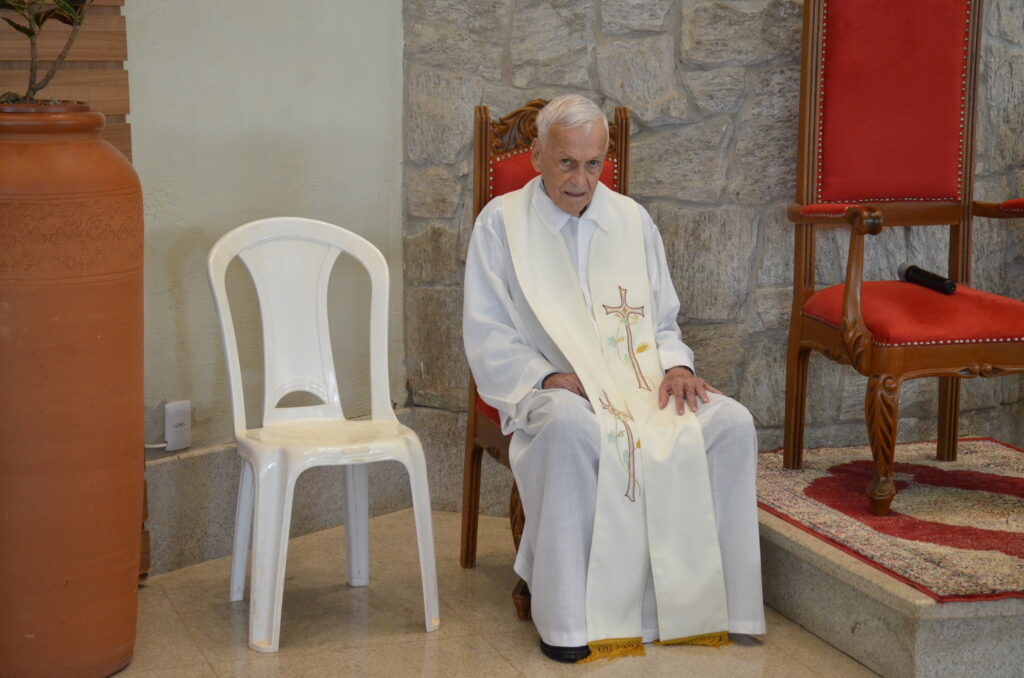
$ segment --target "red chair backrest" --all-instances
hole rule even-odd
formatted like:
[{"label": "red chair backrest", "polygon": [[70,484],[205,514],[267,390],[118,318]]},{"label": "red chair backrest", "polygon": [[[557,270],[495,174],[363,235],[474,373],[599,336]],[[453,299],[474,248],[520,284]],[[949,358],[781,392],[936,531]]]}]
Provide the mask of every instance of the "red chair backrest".
[{"label": "red chair backrest", "polygon": [[[490,160],[487,200],[521,188],[538,174],[532,165],[530,149],[520,149],[519,150],[494,157]],[[617,157],[609,155],[606,159],[600,178],[601,182],[613,190],[619,192],[619,172]]]},{"label": "red chair backrest", "polygon": [[836,203],[937,200],[958,201],[963,198],[965,182],[965,155],[970,129],[965,130],[965,119],[969,119],[971,99],[967,94],[974,67],[969,62],[972,21],[979,10],[980,0],[821,0],[821,69],[816,117],[817,166],[812,195],[802,198],[812,203]]}]

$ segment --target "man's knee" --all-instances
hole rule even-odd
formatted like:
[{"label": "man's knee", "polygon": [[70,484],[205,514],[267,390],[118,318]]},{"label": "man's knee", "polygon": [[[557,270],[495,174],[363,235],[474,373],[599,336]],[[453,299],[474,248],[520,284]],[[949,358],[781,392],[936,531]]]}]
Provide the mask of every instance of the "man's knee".
[{"label": "man's knee", "polygon": [[557,442],[547,449],[549,457],[556,459],[563,455],[569,455],[577,459],[591,457],[595,463],[598,455],[599,427],[597,419],[589,402],[577,395],[565,390],[552,390],[544,394],[545,402],[530,415],[538,417],[537,423],[549,439]]},{"label": "man's knee", "polygon": [[753,417],[747,408],[735,400],[724,395],[710,394],[711,399],[709,403],[701,405],[697,412],[704,434],[705,442],[710,448],[719,438],[726,437],[735,441],[756,441],[756,431]]}]

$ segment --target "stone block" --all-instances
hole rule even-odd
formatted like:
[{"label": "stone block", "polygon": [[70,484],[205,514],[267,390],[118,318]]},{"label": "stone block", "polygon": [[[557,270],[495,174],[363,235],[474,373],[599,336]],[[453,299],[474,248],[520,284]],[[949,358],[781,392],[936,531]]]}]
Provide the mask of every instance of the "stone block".
[{"label": "stone block", "polygon": [[465,408],[468,374],[461,334],[462,304],[462,289],[453,287],[407,288],[405,296],[406,371],[413,404],[456,411]]},{"label": "stone block", "polygon": [[689,89],[700,112],[706,115],[715,115],[736,112],[748,89],[745,78],[745,71],[741,68],[719,68],[714,70],[688,71],[682,74],[683,83]]},{"label": "stone block", "polygon": [[504,48],[509,29],[512,4],[498,0],[467,3],[456,0],[412,0],[404,3],[405,15],[405,49],[407,58],[419,64],[474,74],[493,80],[501,78]]},{"label": "stone block", "polygon": [[786,217],[786,204],[779,204],[767,208],[760,218],[762,259],[759,276],[759,282],[761,286],[791,285],[793,281],[794,227]]},{"label": "stone block", "polygon": [[978,120],[976,154],[976,171],[981,174],[998,174],[1011,167],[1019,164],[1024,155],[1024,64],[1024,51],[995,41],[990,41],[985,44],[982,55],[978,103]]},{"label": "stone block", "polygon": [[594,0],[523,0],[518,5],[513,21],[511,39],[512,83],[518,87],[532,87],[540,85],[557,85],[568,87],[589,88],[590,49],[594,42]]},{"label": "stone block", "polygon": [[619,35],[635,31],[660,31],[664,25],[666,16],[672,4],[672,0],[613,0],[615,1],[602,3],[602,32],[606,35]]},{"label": "stone block", "polygon": [[684,7],[682,34],[682,60],[698,65],[737,64],[756,64],[776,60],[793,60],[800,44],[800,4],[787,0],[775,0],[767,4],[751,2],[740,4],[711,0]]},{"label": "stone block", "polygon": [[792,287],[759,288],[754,294],[754,313],[752,317],[751,327],[752,331],[777,330],[788,330],[792,307]]},{"label": "stone block", "polygon": [[[535,98],[551,99],[566,92],[566,88],[557,85],[532,87],[527,90],[495,83],[487,82],[484,86],[482,103],[488,106],[491,118],[496,119],[513,111]],[[588,94],[591,98],[595,98],[592,94]]]},{"label": "stone block", "polygon": [[785,394],[786,333],[782,331],[775,331],[749,336],[744,347],[745,357],[743,361],[738,393],[738,398],[751,412],[758,426],[781,426],[783,422]]},{"label": "stone block", "polygon": [[683,340],[695,353],[695,372],[717,389],[734,398],[738,396],[739,377],[741,372],[745,350],[744,345],[747,334],[742,326],[735,324],[683,324],[681,328]]},{"label": "stone block", "polygon": [[675,73],[674,41],[671,35],[662,34],[653,36],[630,39],[610,40],[600,44],[597,49],[597,72],[603,92],[611,98],[628,106],[636,117],[644,123],[682,122],[690,119],[688,102],[678,85]]},{"label": "stone block", "polygon": [[[933,418],[937,417],[938,381],[933,378],[908,380],[901,386],[899,400],[899,415],[903,418]],[[867,378],[848,368],[843,382],[839,420],[864,422],[865,417],[864,412]]]},{"label": "stone block", "polygon": [[985,8],[986,16],[986,30],[991,35],[1024,48],[1024,5],[1018,0],[991,0]]},{"label": "stone block", "polygon": [[407,158],[416,163],[452,164],[472,142],[472,125],[475,105],[481,100],[482,84],[478,78],[452,74],[410,64],[406,73],[406,129],[405,133]]},{"label": "stone block", "polygon": [[[880,234],[866,237],[864,249],[863,280],[896,280],[898,266],[909,258],[905,231],[914,229],[907,227],[884,228]],[[849,250],[849,230],[844,228],[820,231],[817,240],[817,278],[824,284],[838,284],[844,282]]]},{"label": "stone block", "polygon": [[425,167],[413,167],[407,166],[404,174],[407,217],[444,218],[453,216],[462,192],[462,184],[450,167],[432,165]]},{"label": "stone block", "polygon": [[1003,401],[1003,388],[1000,378],[986,378],[978,377],[974,378],[961,380],[961,410],[966,411],[989,408],[997,406]]},{"label": "stone block", "polygon": [[974,221],[972,236],[972,266],[971,287],[998,294],[1005,294],[1007,289],[1004,260],[1007,242],[1005,220],[978,219]]},{"label": "stone block", "polygon": [[736,139],[729,167],[728,197],[743,204],[758,204],[791,199],[795,189],[797,111],[799,92],[799,69],[789,67],[760,69],[751,73],[748,80],[750,96],[738,118],[736,126]]},{"label": "stone block", "polygon": [[[414,430],[421,440],[426,458],[432,510],[461,512],[466,426],[466,413],[423,407],[411,407],[400,418],[402,422]],[[481,476],[481,512],[487,515],[507,516],[512,480],[511,471],[496,462],[488,455],[484,455],[485,461]]]},{"label": "stone block", "polygon": [[447,221],[430,221],[425,224],[407,225],[404,233],[405,285],[409,287],[427,285],[458,285],[462,283],[464,273],[461,252],[458,246],[459,232]]},{"label": "stone block", "polygon": [[[746,357],[740,389],[741,398],[754,415],[757,422],[765,426],[781,426],[784,422],[786,399],[785,391],[786,375],[787,334],[783,329],[751,335],[746,342]],[[833,424],[837,418],[841,397],[841,387],[844,371],[849,369],[825,358],[816,352],[812,352],[808,378],[805,425]]]},{"label": "stone block", "polygon": [[683,200],[718,203],[724,181],[724,167],[722,152],[729,123],[724,120],[712,120],[705,122],[671,128],[663,131],[638,133],[631,140],[630,190],[632,194],[647,197],[665,197]]},{"label": "stone block", "polygon": [[751,279],[756,241],[756,211],[731,205],[712,209],[686,208],[660,201],[653,206],[652,215],[663,237],[671,277],[679,294],[681,306],[680,314],[684,319],[715,322],[740,320],[751,295]]},{"label": "stone block", "polygon": [[906,229],[906,261],[925,269],[945,275],[948,271],[949,233],[949,226],[928,226],[926,227],[915,227]]}]

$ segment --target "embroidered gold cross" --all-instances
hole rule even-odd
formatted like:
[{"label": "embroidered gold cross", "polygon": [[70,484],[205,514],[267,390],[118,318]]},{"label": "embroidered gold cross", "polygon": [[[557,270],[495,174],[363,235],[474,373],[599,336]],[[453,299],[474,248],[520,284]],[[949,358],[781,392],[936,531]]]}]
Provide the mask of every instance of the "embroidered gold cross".
[{"label": "embroidered gold cross", "polygon": [[625,328],[627,341],[627,351],[640,389],[650,391],[652,390],[642,373],[633,343],[633,337],[629,320],[631,316],[644,317],[644,306],[633,307],[628,305],[626,300],[628,289],[619,286],[620,300],[620,306],[602,305],[608,315],[614,314],[618,316]]},{"label": "embroidered gold cross", "polygon": [[602,397],[599,401],[603,408],[615,417],[625,430],[628,449],[628,459],[627,463],[628,479],[625,496],[630,502],[635,502],[635,490],[637,486],[635,456],[638,443],[634,443],[634,435],[629,422],[634,421],[629,413],[618,409],[611,405],[610,400],[605,392],[602,392]]}]

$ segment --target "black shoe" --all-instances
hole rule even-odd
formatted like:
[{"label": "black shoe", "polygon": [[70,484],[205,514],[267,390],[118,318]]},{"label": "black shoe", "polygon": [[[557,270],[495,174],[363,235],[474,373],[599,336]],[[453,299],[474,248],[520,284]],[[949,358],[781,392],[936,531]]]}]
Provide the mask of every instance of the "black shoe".
[{"label": "black shoe", "polygon": [[540,649],[544,655],[553,660],[564,663],[575,663],[589,656],[590,652],[589,646],[567,647],[547,645],[542,639],[540,642]]}]

